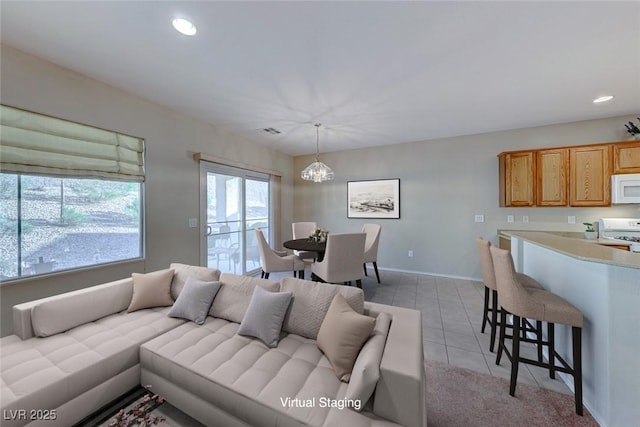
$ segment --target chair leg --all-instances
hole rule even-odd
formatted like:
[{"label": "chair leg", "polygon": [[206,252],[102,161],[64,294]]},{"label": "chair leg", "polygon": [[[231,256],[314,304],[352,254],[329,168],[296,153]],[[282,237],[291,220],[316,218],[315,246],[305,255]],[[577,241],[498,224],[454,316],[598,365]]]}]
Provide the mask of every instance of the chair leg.
[{"label": "chair leg", "polygon": [[261,278],[264,278],[265,274],[265,273],[262,269],[261,271]]},{"label": "chair leg", "polygon": [[521,318],[514,315],[513,318],[512,350],[512,356],[511,361],[512,365],[511,369],[510,388],[509,394],[514,397],[516,387],[518,371],[519,361],[520,328],[521,322]]},{"label": "chair leg", "polygon": [[495,365],[499,365],[500,363],[503,350],[506,332],[506,310],[503,309],[499,311],[501,315],[500,326],[500,332],[498,344],[498,348]]},{"label": "chair leg", "polygon": [[366,263],[363,263],[363,268],[365,277],[366,276],[368,276],[367,268],[366,267]]},{"label": "chair leg", "polygon": [[362,289],[362,284],[361,279],[357,279],[356,282],[357,287],[361,289]]},{"label": "chair leg", "polygon": [[548,344],[548,348],[549,376],[551,379],[555,379],[555,347],[554,343],[555,341],[554,337],[555,333],[554,323],[548,322],[547,326]]},{"label": "chair leg", "polygon": [[484,291],[484,301],[483,316],[481,329],[481,333],[484,333],[487,321],[489,306],[489,296],[490,292],[489,288],[485,286]]},{"label": "chair leg", "polygon": [[378,263],[374,261],[373,264],[377,279],[377,281],[380,285],[381,282],[378,270],[377,264]]},{"label": "chair leg", "polygon": [[267,279],[269,278],[270,273],[268,272],[264,274],[264,278]]},{"label": "chair leg", "polygon": [[498,295],[497,290],[492,290],[491,294],[492,294],[491,322],[490,325],[491,329],[490,342],[490,352],[494,352],[496,334],[498,325],[497,317],[498,313]]},{"label": "chair leg", "polygon": [[573,368],[576,414],[583,416],[582,388],[582,382],[581,337],[581,328],[577,327],[572,327],[573,358]]},{"label": "chair leg", "polygon": [[[305,274],[304,270],[299,270],[298,273],[298,278],[301,279],[305,279]],[[295,275],[295,272],[294,273]]]},{"label": "chair leg", "polygon": [[293,277],[296,278],[297,276],[297,274],[295,270],[293,272]]}]

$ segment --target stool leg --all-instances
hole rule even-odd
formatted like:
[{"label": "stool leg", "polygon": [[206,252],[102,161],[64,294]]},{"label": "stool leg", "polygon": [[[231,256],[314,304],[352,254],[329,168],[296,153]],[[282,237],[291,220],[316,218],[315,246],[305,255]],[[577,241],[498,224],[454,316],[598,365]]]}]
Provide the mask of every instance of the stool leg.
[{"label": "stool leg", "polygon": [[498,324],[497,320],[498,310],[498,295],[497,290],[491,290],[492,298],[491,317],[491,321],[490,325],[491,327],[490,348],[490,352],[493,352]]},{"label": "stool leg", "polygon": [[481,333],[484,333],[487,321],[489,305],[489,288],[485,286],[484,291],[484,301],[483,316],[481,329]]},{"label": "stool leg", "polygon": [[538,320],[536,320],[536,338],[537,342],[538,358],[538,362],[542,363],[543,359],[543,354],[542,333],[542,321]]},{"label": "stool leg", "polygon": [[554,341],[555,343],[554,332],[554,323],[548,322],[547,326],[548,332],[547,330],[548,336],[548,348],[549,358],[548,356],[549,364],[549,375],[551,379],[555,379],[555,348]]},{"label": "stool leg", "polygon": [[513,318],[512,358],[511,361],[512,365],[511,370],[510,388],[509,395],[514,396],[516,387],[518,371],[519,363],[519,355],[520,333],[521,318],[514,315]]},{"label": "stool leg", "polygon": [[576,414],[583,416],[582,388],[582,380],[581,357],[581,328],[577,327],[572,327],[573,357],[573,372],[574,380],[575,400]]},{"label": "stool leg", "polygon": [[500,323],[500,334],[498,342],[498,348],[495,365],[499,365],[500,363],[504,345],[506,325],[506,310],[502,309],[500,311],[501,318]]}]

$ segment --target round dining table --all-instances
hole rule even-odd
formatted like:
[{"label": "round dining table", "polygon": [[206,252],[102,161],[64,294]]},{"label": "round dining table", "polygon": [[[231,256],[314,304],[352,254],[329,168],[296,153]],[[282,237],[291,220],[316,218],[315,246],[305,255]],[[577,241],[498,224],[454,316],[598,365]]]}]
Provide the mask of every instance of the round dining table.
[{"label": "round dining table", "polygon": [[322,261],[326,247],[326,242],[319,242],[311,240],[308,238],[304,238],[300,239],[296,239],[283,242],[283,247],[290,249],[300,251],[314,252],[318,253],[317,261]]}]

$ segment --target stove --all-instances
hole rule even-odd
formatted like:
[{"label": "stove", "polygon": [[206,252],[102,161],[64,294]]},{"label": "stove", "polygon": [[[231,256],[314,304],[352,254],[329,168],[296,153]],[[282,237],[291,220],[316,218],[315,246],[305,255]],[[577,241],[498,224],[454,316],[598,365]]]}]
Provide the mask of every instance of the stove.
[{"label": "stove", "polygon": [[617,241],[623,244],[629,244],[630,251],[635,252],[640,252],[640,219],[634,218],[603,218],[598,221],[598,231],[600,239],[609,239]]}]

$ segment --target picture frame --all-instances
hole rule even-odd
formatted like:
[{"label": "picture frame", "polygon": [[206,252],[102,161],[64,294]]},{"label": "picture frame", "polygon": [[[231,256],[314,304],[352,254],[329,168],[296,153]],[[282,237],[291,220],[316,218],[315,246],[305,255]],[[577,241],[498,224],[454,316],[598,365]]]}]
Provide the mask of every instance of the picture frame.
[{"label": "picture frame", "polygon": [[347,218],[400,219],[400,179],[381,179],[375,180],[347,181]]}]

